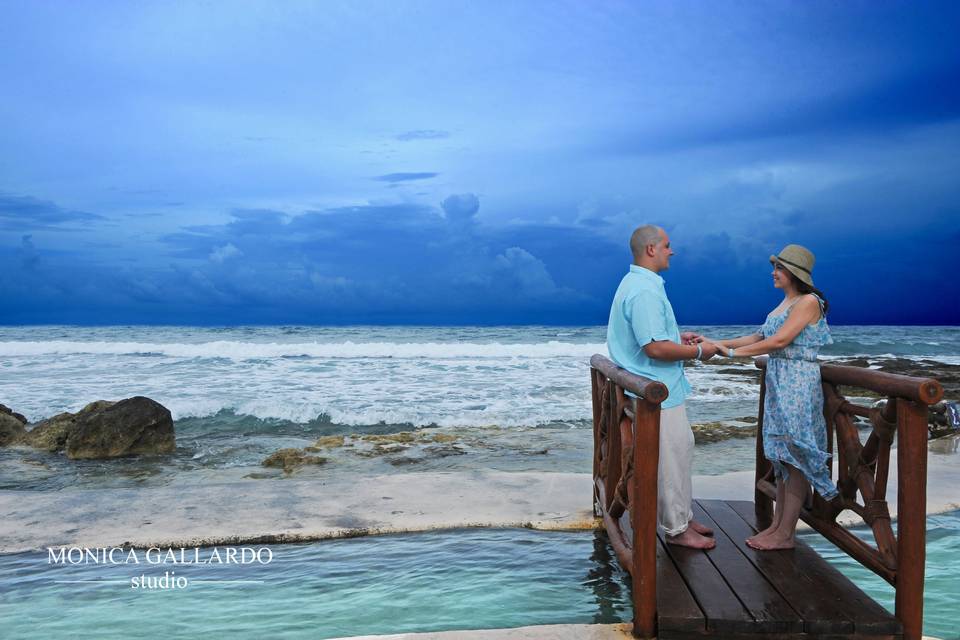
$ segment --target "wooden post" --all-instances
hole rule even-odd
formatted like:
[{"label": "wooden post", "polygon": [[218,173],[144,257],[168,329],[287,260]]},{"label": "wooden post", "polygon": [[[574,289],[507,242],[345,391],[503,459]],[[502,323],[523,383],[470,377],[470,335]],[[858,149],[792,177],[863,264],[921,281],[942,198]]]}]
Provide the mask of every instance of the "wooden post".
[{"label": "wooden post", "polygon": [[620,420],[617,385],[611,381],[606,381],[610,388],[608,396],[608,417],[607,428],[606,473],[604,489],[605,499],[604,510],[609,511],[613,503],[616,493],[616,488],[622,474],[625,470],[621,468],[621,454],[622,445],[619,426]]},{"label": "wooden post", "polygon": [[655,638],[657,631],[657,587],[656,583],[657,567],[656,551],[658,543],[657,536],[657,508],[660,425],[660,405],[638,398],[635,402],[633,470],[633,481],[630,488],[630,517],[633,533],[632,566],[631,571],[634,606],[634,635],[643,638]]},{"label": "wooden post", "polygon": [[897,432],[898,468],[897,565],[895,614],[903,624],[904,640],[920,640],[922,633],[925,548],[927,460],[927,406],[899,397],[897,404],[898,428]]},{"label": "wooden post", "polygon": [[593,440],[594,444],[593,461],[593,469],[591,486],[592,488],[592,499],[591,504],[594,517],[597,517],[601,515],[597,507],[598,500],[596,480],[600,474],[600,452],[598,443],[600,442],[600,427],[601,409],[602,386],[606,381],[598,379],[600,375],[595,369],[591,368],[590,372],[593,419]]},{"label": "wooden post", "polygon": [[755,512],[758,526],[763,530],[771,524],[773,516],[772,499],[759,489],[759,481],[765,478],[771,468],[771,464],[764,455],[763,432],[765,390],[765,369],[761,373],[757,431],[756,438],[754,494]]}]

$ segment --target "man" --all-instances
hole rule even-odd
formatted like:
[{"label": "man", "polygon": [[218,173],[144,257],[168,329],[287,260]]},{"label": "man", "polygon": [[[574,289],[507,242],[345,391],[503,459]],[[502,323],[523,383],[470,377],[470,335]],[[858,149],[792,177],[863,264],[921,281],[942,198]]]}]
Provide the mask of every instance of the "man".
[{"label": "man", "polygon": [[697,358],[708,359],[717,353],[718,347],[692,332],[680,333],[660,273],[668,268],[673,251],[667,234],[658,226],[646,225],[634,230],[630,240],[633,263],[618,288],[611,307],[607,338],[610,357],[619,366],[633,373],[666,384],[670,395],[661,406],[660,447],[658,475],[658,523],[664,529],[667,543],[701,549],[714,548],[713,531],[692,519],[692,460],[694,437],[686,415],[684,401],[691,388],[684,375],[683,361]]}]

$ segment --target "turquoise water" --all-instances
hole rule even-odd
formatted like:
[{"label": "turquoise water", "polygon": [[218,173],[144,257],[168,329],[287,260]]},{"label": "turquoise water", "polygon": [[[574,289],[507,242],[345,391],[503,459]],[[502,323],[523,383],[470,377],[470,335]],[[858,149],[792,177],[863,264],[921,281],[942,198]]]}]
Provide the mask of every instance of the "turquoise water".
[{"label": "turquoise water", "polygon": [[[924,599],[924,634],[945,640],[960,640],[960,550],[960,510],[928,517]],[[890,585],[814,532],[805,532],[799,536],[810,545],[868,594],[893,612],[895,593]],[[852,529],[868,541],[872,542],[872,534],[866,529]]]},{"label": "turquoise water", "polygon": [[[272,551],[269,564],[227,565],[147,564],[143,550],[138,553],[141,564],[49,565],[46,553],[6,554],[0,567],[0,612],[4,639],[61,637],[99,639],[140,635],[144,637],[325,638],[354,635],[568,623],[611,623],[631,620],[629,577],[619,566],[604,534],[597,532],[540,532],[523,529],[470,529],[443,532],[333,540],[313,544],[252,547]],[[924,633],[946,640],[960,639],[960,616],[956,613],[960,583],[960,511],[928,518]],[[814,533],[800,535],[877,601],[893,610],[893,588]],[[132,577],[159,577],[168,572],[189,582],[181,589],[132,590]],[[209,557],[210,549],[200,551],[200,559]],[[100,581],[73,584],[69,580]]]},{"label": "turquoise water", "polygon": [[[0,572],[0,616],[3,638],[189,638],[327,638],[353,635],[567,623],[612,623],[631,619],[629,579],[613,559],[613,552],[603,533],[538,532],[522,529],[487,529],[335,540],[305,545],[272,545],[273,560],[267,565],[147,565],[142,551],[140,564],[65,565],[48,564],[46,554],[29,553],[4,555]],[[148,591],[131,589],[131,578],[142,575],[163,576],[168,570],[191,581],[185,588]],[[202,579],[263,581],[250,583],[198,583]],[[62,583],[55,580],[104,580],[98,584]]]}]

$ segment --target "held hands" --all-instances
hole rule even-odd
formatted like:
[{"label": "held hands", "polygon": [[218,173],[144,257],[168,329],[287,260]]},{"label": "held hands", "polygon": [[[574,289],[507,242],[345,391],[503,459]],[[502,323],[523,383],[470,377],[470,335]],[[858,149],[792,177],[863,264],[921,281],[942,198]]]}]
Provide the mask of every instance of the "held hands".
[{"label": "held hands", "polygon": [[721,349],[718,345],[707,341],[702,341],[698,343],[700,345],[702,352],[699,360],[705,361],[708,360],[719,353]]},{"label": "held hands", "polygon": [[681,343],[685,345],[693,345],[698,344],[704,342],[705,338],[699,334],[692,332],[682,332],[680,335]]}]

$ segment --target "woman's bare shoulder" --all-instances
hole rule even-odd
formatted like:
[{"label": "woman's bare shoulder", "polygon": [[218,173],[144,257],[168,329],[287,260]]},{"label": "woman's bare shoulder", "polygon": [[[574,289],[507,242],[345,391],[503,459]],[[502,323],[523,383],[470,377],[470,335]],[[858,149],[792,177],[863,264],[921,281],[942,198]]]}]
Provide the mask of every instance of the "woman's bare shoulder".
[{"label": "woman's bare shoulder", "polygon": [[812,293],[802,295],[800,299],[795,303],[791,309],[791,315],[797,313],[807,318],[809,324],[814,324],[819,321],[821,314],[820,301],[818,297]]}]

